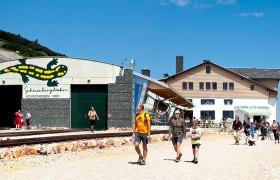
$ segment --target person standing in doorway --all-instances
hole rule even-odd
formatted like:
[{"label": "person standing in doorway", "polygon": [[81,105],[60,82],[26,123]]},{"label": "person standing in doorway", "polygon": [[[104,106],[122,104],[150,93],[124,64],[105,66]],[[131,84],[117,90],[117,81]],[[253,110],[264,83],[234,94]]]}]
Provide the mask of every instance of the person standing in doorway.
[{"label": "person standing in doorway", "polygon": [[239,116],[235,116],[235,121],[233,123],[232,128],[234,131],[234,135],[233,133],[235,140],[235,145],[239,145],[240,138],[241,134],[242,124],[240,120],[239,121]]},{"label": "person standing in doorway", "polygon": [[14,125],[15,123],[16,130],[19,130],[21,128],[22,122],[22,115],[20,110],[18,110],[15,114]]},{"label": "person standing in doorway", "polygon": [[94,132],[94,129],[96,124],[95,119],[97,118],[98,121],[99,119],[99,118],[93,106],[91,106],[90,111],[89,110],[88,115],[90,123],[90,128],[91,132]]},{"label": "person standing in doorway", "polygon": [[190,130],[191,135],[191,139],[193,154],[194,158],[193,158],[192,162],[196,164],[198,163],[198,157],[199,149],[201,145],[202,141],[201,143],[201,130],[198,126],[198,122],[196,119],[193,123],[193,125],[191,129]]},{"label": "person standing in doorway", "polygon": [[27,110],[25,116],[26,121],[27,129],[31,129],[30,125],[31,115]]},{"label": "person standing in doorway", "polygon": [[184,137],[185,140],[186,136],[186,125],[185,121],[181,118],[180,117],[180,111],[178,110],[175,111],[175,116],[171,121],[170,123],[169,136],[170,137],[172,133],[172,143],[175,151],[177,155],[175,162],[179,162],[182,156],[181,149],[181,144]]},{"label": "person standing in doorway", "polygon": [[[137,163],[141,165],[146,165],[146,159],[148,150],[147,147],[148,142],[152,141],[151,140],[150,134],[151,130],[150,127],[150,123],[151,119],[149,114],[144,112],[144,106],[141,102],[136,108],[137,112],[134,117],[134,122],[132,128],[133,132],[132,136],[134,139],[134,143],[135,149],[139,157]],[[143,150],[143,154],[141,151],[139,146],[141,142],[142,140]]]}]

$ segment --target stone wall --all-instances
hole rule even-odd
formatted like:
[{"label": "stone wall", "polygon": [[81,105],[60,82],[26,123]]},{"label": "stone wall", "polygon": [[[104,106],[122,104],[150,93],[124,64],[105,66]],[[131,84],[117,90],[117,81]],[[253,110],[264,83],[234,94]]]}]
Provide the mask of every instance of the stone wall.
[{"label": "stone wall", "polygon": [[133,101],[133,71],[130,69],[124,69],[123,75],[119,76],[116,77],[116,83],[114,84],[109,84],[108,87],[108,114],[112,114],[112,118],[108,117],[108,128],[115,127],[131,127],[132,125]]},{"label": "stone wall", "polygon": [[22,99],[21,102],[23,113],[26,112],[23,110],[25,110],[29,111],[32,117],[31,120],[31,126],[39,126],[39,125],[47,127],[70,127],[70,121],[71,123],[70,116],[70,108],[71,106],[70,99]]}]

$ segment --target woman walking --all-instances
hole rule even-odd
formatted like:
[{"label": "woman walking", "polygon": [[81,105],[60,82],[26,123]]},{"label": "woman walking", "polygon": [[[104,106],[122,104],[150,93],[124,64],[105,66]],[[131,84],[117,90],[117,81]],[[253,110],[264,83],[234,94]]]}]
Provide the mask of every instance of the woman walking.
[{"label": "woman walking", "polygon": [[235,140],[235,145],[239,145],[240,137],[241,136],[240,133],[241,135],[242,124],[240,120],[239,121],[239,116],[235,116],[235,121],[233,123],[232,128],[234,131],[233,135]]},{"label": "woman walking", "polygon": [[90,111],[88,113],[89,120],[90,122],[90,126],[91,132],[94,132],[94,128],[96,124],[95,119],[97,118],[99,121],[99,118],[93,106],[91,106]]},{"label": "woman walking", "polygon": [[181,118],[180,117],[180,111],[178,110],[175,111],[175,117],[170,121],[169,138],[172,134],[172,143],[175,151],[177,155],[175,162],[179,162],[182,156],[181,149],[181,144],[184,137],[185,140],[186,136],[186,126],[185,121]]},{"label": "woman walking", "polygon": [[272,129],[274,136],[275,144],[277,141],[277,139],[279,144],[279,136],[278,129],[279,127],[277,122],[275,121],[277,120],[273,120]]}]

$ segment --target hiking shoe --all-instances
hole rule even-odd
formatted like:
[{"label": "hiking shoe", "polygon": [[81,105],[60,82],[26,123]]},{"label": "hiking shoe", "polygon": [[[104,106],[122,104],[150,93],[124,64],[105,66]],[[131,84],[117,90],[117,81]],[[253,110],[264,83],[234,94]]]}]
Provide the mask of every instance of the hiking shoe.
[{"label": "hiking shoe", "polygon": [[140,164],[143,159],[143,156],[139,156],[138,160],[137,161],[138,164]]},{"label": "hiking shoe", "polygon": [[181,152],[179,156],[179,162],[181,160],[182,154]]},{"label": "hiking shoe", "polygon": [[146,163],[144,159],[143,158],[139,164],[140,165],[146,165]]},{"label": "hiking shoe", "polygon": [[193,163],[197,164],[198,163],[198,159],[196,158],[194,158]]}]

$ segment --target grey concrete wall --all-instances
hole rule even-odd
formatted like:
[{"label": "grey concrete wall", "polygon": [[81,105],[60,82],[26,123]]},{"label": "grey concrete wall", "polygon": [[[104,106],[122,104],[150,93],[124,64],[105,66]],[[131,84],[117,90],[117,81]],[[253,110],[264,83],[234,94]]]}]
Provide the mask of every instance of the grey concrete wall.
[{"label": "grey concrete wall", "polygon": [[23,112],[26,110],[30,112],[32,117],[31,120],[31,126],[37,126],[40,124],[41,126],[50,127],[70,127],[70,108],[71,106],[70,99],[21,99],[21,104]]},{"label": "grey concrete wall", "polygon": [[113,127],[131,127],[132,125],[133,102],[133,74],[132,70],[129,69],[125,69],[124,72],[123,76],[118,76],[116,79],[116,83],[114,84],[109,84],[108,87],[108,114],[112,114],[112,118],[108,118],[108,128]]}]

